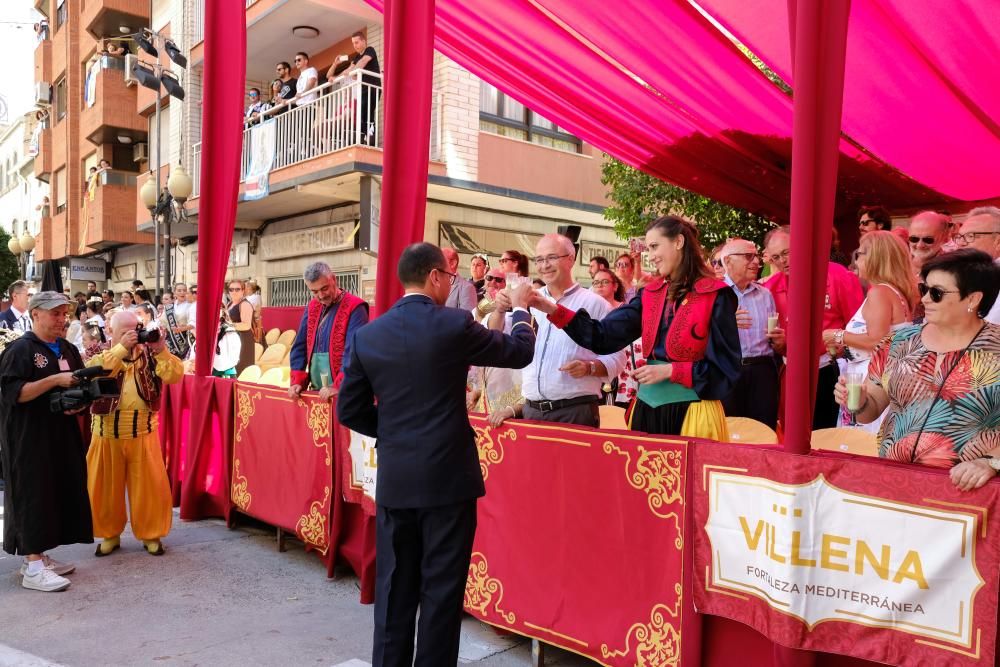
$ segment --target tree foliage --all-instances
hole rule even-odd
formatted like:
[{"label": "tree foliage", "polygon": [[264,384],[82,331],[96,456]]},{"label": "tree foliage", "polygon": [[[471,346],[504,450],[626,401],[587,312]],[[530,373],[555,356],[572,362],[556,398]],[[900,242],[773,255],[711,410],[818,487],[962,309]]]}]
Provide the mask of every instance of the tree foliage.
[{"label": "tree foliage", "polygon": [[650,176],[607,155],[603,168],[602,182],[610,188],[609,196],[614,204],[605,210],[605,216],[614,223],[616,233],[623,239],[644,235],[647,224],[657,217],[670,213],[683,216],[697,224],[703,246],[708,250],[730,238],[739,237],[761,244],[763,237],[776,224],[759,216],[721,203]]},{"label": "tree foliage", "polygon": [[8,286],[13,282],[20,278],[20,271],[18,265],[17,258],[6,249],[11,236],[0,226],[0,294],[5,293]]}]

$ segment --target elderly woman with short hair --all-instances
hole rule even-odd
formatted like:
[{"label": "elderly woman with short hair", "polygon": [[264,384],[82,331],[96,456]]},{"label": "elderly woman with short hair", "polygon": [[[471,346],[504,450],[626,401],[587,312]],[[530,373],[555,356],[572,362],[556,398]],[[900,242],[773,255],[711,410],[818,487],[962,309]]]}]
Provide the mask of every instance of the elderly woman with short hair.
[{"label": "elderly woman with short hair", "polygon": [[[879,344],[872,355],[867,381],[861,389],[860,409],[855,412],[858,422],[870,423],[889,407],[878,434],[879,456],[888,459],[950,469],[952,482],[962,491],[981,487],[1000,471],[1000,458],[995,457],[1000,446],[1000,326],[983,321],[995,301],[1000,287],[1000,270],[988,254],[967,248],[932,258],[921,269],[920,291],[926,315],[925,324],[901,328]],[[841,377],[834,394],[839,405],[847,405],[846,379]]]}]

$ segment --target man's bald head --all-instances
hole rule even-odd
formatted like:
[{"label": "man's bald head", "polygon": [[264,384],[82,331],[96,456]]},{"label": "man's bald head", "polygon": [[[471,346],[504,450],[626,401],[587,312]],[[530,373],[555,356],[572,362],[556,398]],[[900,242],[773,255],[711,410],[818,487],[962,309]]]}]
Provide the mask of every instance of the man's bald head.
[{"label": "man's bald head", "polygon": [[119,310],[112,315],[110,322],[113,336],[116,341],[120,338],[122,334],[130,330],[134,330],[138,324],[138,319],[136,314],[130,310]]},{"label": "man's bald head", "polygon": [[459,257],[457,251],[452,248],[442,248],[442,253],[443,253],[448,266],[448,270],[454,273],[457,272],[457,268],[459,263]]},{"label": "man's bald head", "polygon": [[943,244],[947,241],[950,230],[951,220],[949,216],[933,211],[923,211],[913,217],[909,226],[909,242],[910,250],[916,269],[939,253]]}]

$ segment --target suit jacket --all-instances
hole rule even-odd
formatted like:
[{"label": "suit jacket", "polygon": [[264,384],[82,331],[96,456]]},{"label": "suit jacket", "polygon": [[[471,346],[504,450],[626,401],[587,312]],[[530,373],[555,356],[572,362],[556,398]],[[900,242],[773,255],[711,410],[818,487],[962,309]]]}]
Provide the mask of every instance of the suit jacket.
[{"label": "suit jacket", "polygon": [[[466,382],[469,365],[523,369],[533,358],[535,336],[531,326],[515,326],[509,336],[476,323],[468,311],[438,306],[424,295],[403,296],[387,313],[357,330],[336,403],[339,422],[353,430],[377,439],[378,467],[376,503],[389,508],[428,508],[470,500],[485,495],[474,434],[466,412]],[[523,311],[514,312],[512,321],[530,323],[530,315]]]},{"label": "suit jacket", "polygon": [[7,309],[0,312],[0,322],[5,323],[7,329],[14,329],[17,318],[9,306]]}]

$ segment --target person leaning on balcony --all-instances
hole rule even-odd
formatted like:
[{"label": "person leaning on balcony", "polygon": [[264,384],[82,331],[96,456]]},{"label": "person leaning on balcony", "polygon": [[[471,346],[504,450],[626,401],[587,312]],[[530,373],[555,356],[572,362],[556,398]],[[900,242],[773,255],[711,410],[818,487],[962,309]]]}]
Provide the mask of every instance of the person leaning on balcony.
[{"label": "person leaning on balcony", "polygon": [[[361,143],[368,143],[375,135],[374,123],[369,121],[377,121],[377,108],[379,91],[381,86],[381,77],[364,74],[362,78],[361,105],[361,121],[359,129],[361,136]],[[351,65],[346,71],[347,76],[359,69],[376,75],[381,74],[377,54],[374,48],[368,45],[366,35],[359,30],[352,35],[352,45],[356,54],[351,58],[345,54],[339,55],[334,64],[350,61]]]},{"label": "person leaning on balcony", "polygon": [[268,108],[267,103],[262,100],[261,92],[259,88],[254,87],[249,89],[247,96],[250,102],[245,112],[245,124],[249,124],[259,120],[262,112]]},{"label": "person leaning on balcony", "polygon": [[[924,324],[905,327],[890,334],[875,348],[868,369],[867,380],[858,388],[856,421],[868,424],[886,412],[878,434],[879,457],[892,460],[950,469],[951,482],[963,492],[983,486],[1000,471],[999,445],[1000,430],[1000,327],[984,320],[996,300],[1000,286],[1000,269],[988,254],[970,247],[938,255],[921,265],[919,289],[925,313]],[[837,403],[847,407],[848,391],[845,377],[841,376],[833,392]]]},{"label": "person leaning on balcony", "polygon": [[[284,106],[290,105],[290,101],[295,98],[298,80],[291,76],[292,67],[287,61],[281,61],[276,64],[276,73],[280,84],[279,97],[274,104]],[[283,109],[279,114],[284,112]]]},{"label": "person leaning on balcony", "polygon": [[105,54],[113,56],[122,57],[130,53],[130,50],[126,42],[118,42],[109,40],[105,42]]},{"label": "person leaning on balcony", "polygon": [[298,52],[294,59],[295,65],[299,72],[299,76],[296,85],[296,106],[302,107],[315,102],[318,96],[316,92],[308,93],[318,86],[318,74],[317,69],[309,65],[309,56],[304,52]]}]

